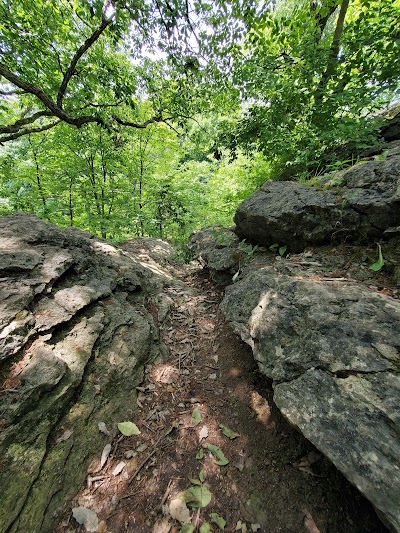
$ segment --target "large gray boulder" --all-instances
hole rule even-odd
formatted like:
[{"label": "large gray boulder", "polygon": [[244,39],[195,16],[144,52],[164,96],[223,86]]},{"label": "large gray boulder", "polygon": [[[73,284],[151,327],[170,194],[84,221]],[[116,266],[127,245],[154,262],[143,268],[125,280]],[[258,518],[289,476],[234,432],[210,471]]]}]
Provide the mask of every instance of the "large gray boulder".
[{"label": "large gray boulder", "polygon": [[337,176],[341,183],[341,187],[334,190],[319,190],[311,186],[292,182],[267,182],[239,206],[234,218],[237,228],[237,233],[251,242],[269,246],[276,243],[287,246],[289,251],[296,252],[303,250],[306,246],[341,241],[367,243],[381,237],[385,230],[400,225],[400,147],[395,147],[379,158],[359,163]]},{"label": "large gray boulder", "polygon": [[371,501],[389,527],[395,531],[400,531],[400,418],[398,410],[400,395],[400,301],[380,294],[353,282],[326,280],[314,273],[291,276],[280,273],[270,265],[250,272],[244,279],[228,287],[221,307],[225,316],[235,330],[252,348],[261,372],[273,380],[275,402],[286,417],[293,424],[342,471],[347,478]]},{"label": "large gray boulder", "polygon": [[[84,480],[91,460],[115,434],[116,423],[133,417],[136,403],[135,386],[140,382],[144,363],[159,354],[161,348],[157,330],[146,303],[159,287],[168,282],[169,274],[160,267],[151,269],[140,259],[78,229],[62,229],[30,215],[23,214],[0,218],[0,367],[2,377],[0,419],[0,531],[18,532],[51,531],[65,504],[75,493]],[[105,423],[110,432],[110,437],[99,431],[99,422]]]}]

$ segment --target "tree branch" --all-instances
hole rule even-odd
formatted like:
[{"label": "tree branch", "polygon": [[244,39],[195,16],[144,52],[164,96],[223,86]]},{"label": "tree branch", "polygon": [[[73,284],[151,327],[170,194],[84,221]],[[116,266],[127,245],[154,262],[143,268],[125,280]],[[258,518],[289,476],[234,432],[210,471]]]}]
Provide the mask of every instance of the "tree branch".
[{"label": "tree branch", "polygon": [[315,41],[318,44],[321,39],[324,30],[330,18],[334,13],[338,7],[338,3],[335,1],[331,2],[331,5],[327,6],[323,6],[329,11],[323,16],[321,14],[318,10],[319,8],[318,2],[312,0],[310,6],[311,12],[315,15],[315,19],[319,30],[319,35],[316,36]]},{"label": "tree branch", "polygon": [[24,80],[9,70],[5,64],[0,63],[0,74],[13,84],[22,89],[27,93],[34,95],[40,100],[51,113],[52,115],[69,124],[79,127],[85,124],[94,122],[104,126],[104,122],[100,117],[86,115],[73,118],[61,108],[40,88]]},{"label": "tree branch", "polygon": [[0,137],[0,144],[13,140],[32,133],[37,133],[48,130],[54,127],[60,123],[62,121],[58,120],[56,121],[48,124],[44,126],[20,131],[16,133],[4,136],[5,137]]},{"label": "tree branch", "polygon": [[5,133],[9,134],[18,132],[21,128],[23,126],[34,123],[38,118],[45,117],[49,117],[53,116],[52,112],[48,111],[40,111],[28,117],[18,120],[14,123],[4,127],[0,127],[0,133]]},{"label": "tree branch", "polygon": [[113,115],[113,119],[119,124],[125,126],[133,127],[139,129],[144,129],[149,125],[155,123],[165,122],[166,120],[170,120],[174,117],[169,117],[165,119],[163,118],[161,114],[156,116],[149,119],[142,123],[138,123],[127,121],[124,120],[115,115]]},{"label": "tree branch", "polygon": [[112,21],[112,19],[108,19],[104,17],[100,25],[92,34],[79,48],[74,55],[68,68],[64,75],[63,80],[59,89],[57,97],[57,105],[61,110],[63,100],[68,84],[72,77],[75,71],[78,62],[81,58],[93,44],[97,41],[100,36],[109,25]]},{"label": "tree branch", "polygon": [[318,86],[315,97],[315,102],[317,106],[321,104],[323,96],[323,93],[327,86],[329,81],[334,74],[337,66],[339,56],[340,44],[340,40],[342,36],[346,14],[349,6],[349,0],[343,0],[341,3],[340,10],[336,24],[332,41],[330,48],[325,70],[323,73]]}]

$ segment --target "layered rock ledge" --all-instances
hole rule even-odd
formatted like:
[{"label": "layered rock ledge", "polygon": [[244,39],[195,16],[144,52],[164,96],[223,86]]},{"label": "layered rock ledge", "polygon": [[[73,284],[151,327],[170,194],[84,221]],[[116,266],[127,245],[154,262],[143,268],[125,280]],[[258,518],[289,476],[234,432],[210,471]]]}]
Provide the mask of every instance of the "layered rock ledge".
[{"label": "layered rock ledge", "polygon": [[[59,228],[30,215],[23,214],[0,218],[0,360],[2,377],[0,419],[0,484],[1,490],[0,531],[51,531],[66,502],[74,495],[86,477],[91,459],[111,438],[99,429],[99,423],[104,423],[110,435],[115,434],[117,423],[132,418],[136,408],[136,385],[140,382],[144,363],[160,354],[163,348],[160,344],[157,328],[147,304],[150,297],[157,302],[157,291],[169,280],[169,274],[143,249],[141,257],[121,250],[80,230]],[[161,242],[152,245],[153,253],[166,254],[165,245]]]},{"label": "layered rock ledge", "polygon": [[330,190],[320,190],[312,186],[293,182],[267,182],[240,205],[235,215],[236,231],[241,237],[259,244],[269,246],[275,243],[286,245],[291,252],[300,252],[308,245],[344,242],[354,242],[367,243],[382,237],[385,231],[400,226],[400,143],[395,143],[394,147],[370,160],[362,161],[349,169],[335,175],[332,182],[341,186],[332,186]]},{"label": "layered rock ledge", "polygon": [[[345,245],[307,248],[304,252],[283,257],[264,248],[241,242],[233,229],[214,227],[198,231],[192,238],[192,250],[210,270],[213,279],[227,285],[221,309],[236,333],[251,346],[260,371],[273,381],[275,402],[287,419],[295,426],[371,501],[387,526],[394,531],[400,531],[400,417],[398,411],[400,395],[400,304],[396,282],[368,269],[374,259],[370,248]],[[384,247],[388,272],[397,270],[400,260],[399,238],[394,238]],[[378,290],[379,279],[392,282],[392,290]]]}]

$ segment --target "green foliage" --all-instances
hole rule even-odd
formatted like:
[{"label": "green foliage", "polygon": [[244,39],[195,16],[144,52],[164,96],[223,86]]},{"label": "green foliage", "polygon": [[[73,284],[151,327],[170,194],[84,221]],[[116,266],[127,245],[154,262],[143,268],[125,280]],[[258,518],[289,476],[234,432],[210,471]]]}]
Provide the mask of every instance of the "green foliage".
[{"label": "green foliage", "polygon": [[257,245],[252,245],[248,243],[247,244],[245,240],[243,240],[239,243],[238,248],[239,252],[240,252],[248,256],[248,257],[252,257],[256,251],[257,251],[258,247]]},{"label": "green foliage", "polygon": [[[373,111],[398,96],[400,75],[399,32],[400,0],[355,0],[348,5],[345,0],[263,2],[238,0],[147,2],[61,1],[0,0],[0,215],[25,210],[63,226],[77,226],[117,242],[132,237],[154,236],[172,240],[178,247],[177,258],[188,259],[187,238],[199,226],[230,225],[237,205],[268,179],[299,178],[316,180],[323,174],[326,187],[338,184],[325,180],[326,174],[346,167],[358,158],[348,155],[373,142],[380,117]],[[251,257],[256,248],[241,242],[239,253]],[[277,245],[276,251],[284,256],[287,247]]]},{"label": "green foliage", "polygon": [[381,244],[377,243],[378,251],[378,260],[369,267],[372,270],[376,272],[381,270],[385,263],[382,252]]},{"label": "green foliage", "polygon": [[281,246],[277,243],[275,243],[269,247],[269,250],[275,253],[277,252],[282,258],[285,254],[287,250],[287,245]]},{"label": "green foliage", "polygon": [[400,0],[375,0],[371,2],[360,0],[351,3],[346,12],[343,7],[344,21],[343,28],[339,23],[339,11],[344,2],[334,1],[317,2],[281,0],[267,5],[252,21],[245,41],[239,46],[236,56],[235,82],[241,89],[242,98],[248,103],[237,127],[231,128],[225,138],[228,146],[242,146],[249,150],[260,149],[271,160],[273,178],[283,179],[300,175],[306,170],[325,167],[336,162],[334,154],[342,145],[348,151],[360,149],[372,143],[378,119],[370,114],[398,94],[400,77],[400,63],[398,22],[400,18]]},{"label": "green foliage", "polygon": [[208,450],[212,453],[212,458],[215,464],[220,465],[218,466],[223,466],[228,465],[229,461],[225,456],[220,448],[216,445],[209,443],[207,445]]}]

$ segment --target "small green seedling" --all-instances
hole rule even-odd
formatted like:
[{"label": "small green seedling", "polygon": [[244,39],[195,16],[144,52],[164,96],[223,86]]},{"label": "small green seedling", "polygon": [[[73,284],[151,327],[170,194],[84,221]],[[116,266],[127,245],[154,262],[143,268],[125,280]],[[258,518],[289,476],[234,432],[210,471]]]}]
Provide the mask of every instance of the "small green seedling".
[{"label": "small green seedling", "polygon": [[259,246],[255,245],[254,246],[248,243],[247,244],[245,240],[243,240],[239,243],[238,247],[239,251],[249,256],[250,257],[252,257],[257,250]]},{"label": "small green seedling", "polygon": [[275,253],[279,253],[279,254],[282,258],[285,254],[287,250],[287,246],[286,245],[282,246],[280,246],[277,242],[269,247],[269,250]]},{"label": "small green seedling", "polygon": [[384,259],[383,258],[381,246],[378,242],[377,244],[378,248],[378,261],[377,261],[369,267],[372,270],[376,272],[381,270],[385,263]]}]

